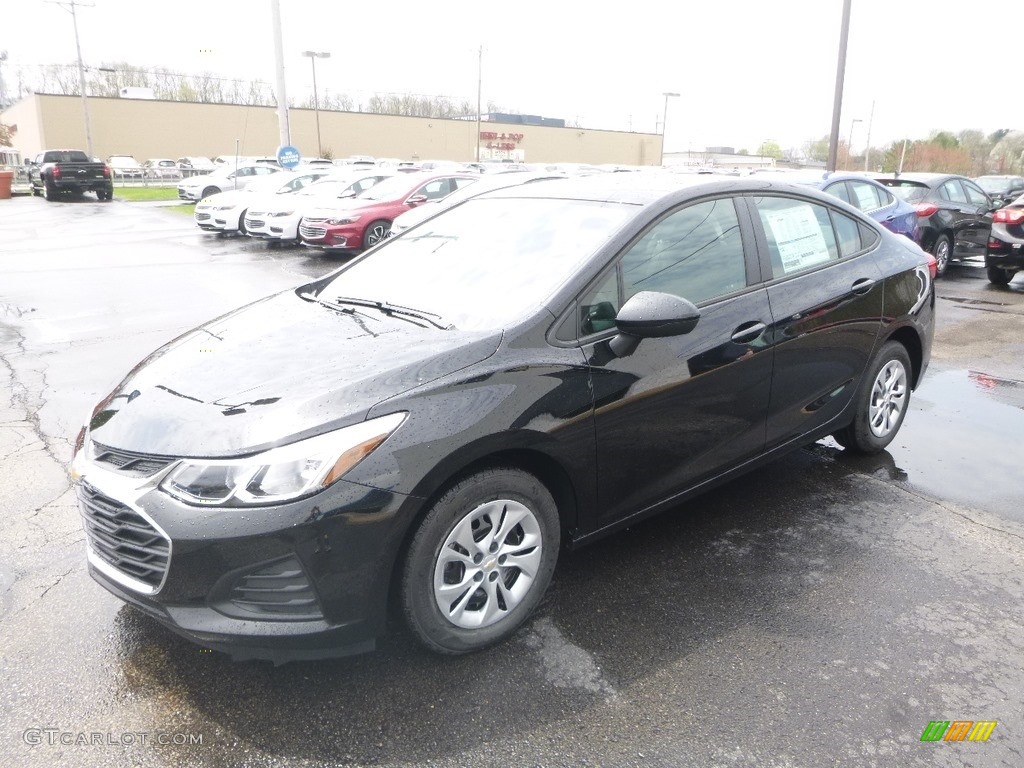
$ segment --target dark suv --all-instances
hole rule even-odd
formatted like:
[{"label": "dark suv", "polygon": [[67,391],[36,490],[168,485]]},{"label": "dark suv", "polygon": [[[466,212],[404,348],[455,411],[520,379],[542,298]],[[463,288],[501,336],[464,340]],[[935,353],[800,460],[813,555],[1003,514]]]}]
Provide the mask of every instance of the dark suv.
[{"label": "dark suv", "polygon": [[944,274],[951,260],[959,260],[973,256],[984,257],[992,224],[992,213],[998,206],[977,184],[963,176],[934,173],[907,173],[891,176],[875,176],[879,182],[916,207],[920,225],[920,246],[935,256],[939,276]]}]

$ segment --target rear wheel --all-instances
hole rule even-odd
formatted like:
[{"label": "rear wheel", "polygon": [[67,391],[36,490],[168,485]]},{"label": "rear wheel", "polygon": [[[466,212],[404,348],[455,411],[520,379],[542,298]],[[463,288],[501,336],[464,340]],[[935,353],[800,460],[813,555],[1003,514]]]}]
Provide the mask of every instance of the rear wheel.
[{"label": "rear wheel", "polygon": [[545,593],[553,572],[559,547],[560,525],[556,504],[547,488],[534,475],[509,467],[485,470],[465,478],[445,492],[431,508],[417,530],[408,549],[402,575],[401,596],[406,622],[422,644],[434,651],[446,654],[460,654],[478,650],[509,637],[531,614]]},{"label": "rear wheel", "polygon": [[951,241],[947,235],[940,235],[933,246],[932,252],[936,260],[936,268],[937,276],[943,276],[947,269],[952,253]]},{"label": "rear wheel", "polygon": [[391,222],[384,220],[377,220],[368,225],[364,234],[363,243],[363,248],[367,249],[375,245],[386,238],[390,230]]},{"label": "rear wheel", "polygon": [[1002,268],[989,266],[986,271],[988,279],[991,283],[998,285],[1007,285],[1013,278],[1014,272],[1010,270]]},{"label": "rear wheel", "polygon": [[50,201],[57,199],[58,193],[54,182],[50,179],[44,179],[42,193],[45,200]]},{"label": "rear wheel", "polygon": [[911,365],[908,353],[903,345],[894,341],[888,341],[882,346],[868,370],[856,397],[856,411],[851,424],[833,435],[834,439],[845,448],[861,454],[875,454],[881,452],[895,438],[909,407],[911,391],[910,385]]}]

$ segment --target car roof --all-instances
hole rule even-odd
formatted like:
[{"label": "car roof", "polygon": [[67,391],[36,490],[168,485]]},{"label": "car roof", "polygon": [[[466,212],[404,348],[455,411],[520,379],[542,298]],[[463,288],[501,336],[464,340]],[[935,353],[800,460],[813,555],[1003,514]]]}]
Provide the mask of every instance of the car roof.
[{"label": "car roof", "polygon": [[756,176],[739,177],[711,175],[675,175],[642,171],[637,173],[600,174],[545,181],[539,181],[484,193],[481,197],[493,198],[500,197],[514,198],[527,197],[590,200],[644,206],[666,198],[688,199],[704,195],[767,191],[795,193],[833,204],[837,200],[808,186],[791,183],[782,178],[760,178]]},{"label": "car roof", "polygon": [[968,178],[958,174],[923,172],[907,172],[909,173],[891,174],[877,174],[873,177],[876,179],[907,181],[931,187],[934,187],[947,180],[955,178],[960,179],[964,179]]}]

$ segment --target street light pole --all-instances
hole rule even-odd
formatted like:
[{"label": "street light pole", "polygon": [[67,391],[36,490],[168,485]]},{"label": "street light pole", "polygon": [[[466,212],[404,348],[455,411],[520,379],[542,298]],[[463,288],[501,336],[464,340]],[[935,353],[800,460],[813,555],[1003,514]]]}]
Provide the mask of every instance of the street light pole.
[{"label": "street light pole", "polygon": [[330,52],[325,52],[303,51],[302,56],[310,58],[312,67],[313,90],[314,98],[314,107],[316,123],[318,152],[316,153],[319,159],[322,155],[322,147],[319,116],[315,61],[318,58],[330,58]]},{"label": "street light pole", "polygon": [[834,98],[832,124],[830,133],[829,154],[826,171],[835,172],[836,166],[840,128],[840,121],[844,81],[851,4],[852,0],[844,0],[843,5],[840,33],[840,40]]},{"label": "street light pole", "polygon": [[849,134],[848,147],[848,154],[845,165],[848,170],[852,163],[852,146],[853,132],[855,124],[863,121],[862,119],[854,118],[851,121],[851,126]]},{"label": "street light pole", "polygon": [[664,165],[665,141],[667,121],[667,115],[668,101],[670,97],[679,97],[680,93],[670,92],[664,92],[664,107],[662,117],[662,132],[661,153],[659,165]]},{"label": "street light pole", "polygon": [[81,98],[82,99],[87,151],[90,161],[93,156],[93,147],[90,118],[84,68],[80,48],[76,9],[78,5],[86,5],[75,0],[69,0],[69,2],[58,2],[54,3],[72,13],[77,59],[77,66],[79,74]]}]

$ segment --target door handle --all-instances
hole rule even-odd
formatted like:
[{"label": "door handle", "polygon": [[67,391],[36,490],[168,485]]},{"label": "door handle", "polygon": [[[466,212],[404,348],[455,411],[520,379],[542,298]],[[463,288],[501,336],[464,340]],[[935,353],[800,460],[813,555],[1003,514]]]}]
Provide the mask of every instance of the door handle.
[{"label": "door handle", "polygon": [[856,280],[851,287],[851,291],[855,294],[859,295],[863,295],[869,292],[875,284],[876,281],[870,278],[861,278],[863,279]]},{"label": "door handle", "polygon": [[757,321],[752,321],[740,325],[733,333],[731,337],[732,341],[739,344],[746,344],[758,339],[767,327],[765,323]]}]

